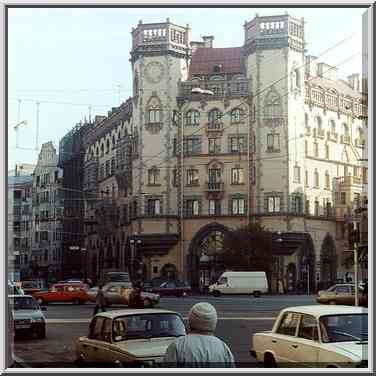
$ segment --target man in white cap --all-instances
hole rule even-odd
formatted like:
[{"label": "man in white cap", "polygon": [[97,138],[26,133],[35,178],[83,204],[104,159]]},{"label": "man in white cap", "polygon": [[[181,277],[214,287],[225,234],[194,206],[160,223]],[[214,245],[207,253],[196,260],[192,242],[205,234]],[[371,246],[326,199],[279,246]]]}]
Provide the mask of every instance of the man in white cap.
[{"label": "man in white cap", "polygon": [[169,367],[215,367],[219,368],[228,367],[235,367],[234,357],[229,348],[223,341],[214,335],[217,322],[217,313],[215,308],[209,303],[202,302],[194,305],[189,311],[188,320],[190,332],[188,335],[177,338],[167,349],[164,359],[165,365]]}]

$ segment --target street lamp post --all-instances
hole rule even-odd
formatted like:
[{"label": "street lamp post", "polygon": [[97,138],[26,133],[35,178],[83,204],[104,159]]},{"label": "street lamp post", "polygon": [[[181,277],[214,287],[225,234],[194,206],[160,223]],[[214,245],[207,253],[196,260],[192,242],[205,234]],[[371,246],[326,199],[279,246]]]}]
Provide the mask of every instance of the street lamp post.
[{"label": "street lamp post", "polygon": [[358,306],[359,304],[358,284],[358,252],[357,245],[355,242],[354,247],[354,249],[352,250],[344,250],[344,252],[353,252],[354,258],[354,274],[355,292],[355,306]]},{"label": "street lamp post", "polygon": [[141,244],[141,240],[140,239],[136,240],[135,239],[131,239],[130,241],[131,247],[131,273],[133,278],[135,274],[134,266],[135,260],[135,259],[137,252],[137,245],[139,245]]}]

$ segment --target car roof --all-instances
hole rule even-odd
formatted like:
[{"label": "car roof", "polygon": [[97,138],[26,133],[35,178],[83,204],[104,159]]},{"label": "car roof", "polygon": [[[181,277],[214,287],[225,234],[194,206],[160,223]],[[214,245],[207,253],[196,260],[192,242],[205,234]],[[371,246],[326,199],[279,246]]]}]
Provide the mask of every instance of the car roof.
[{"label": "car roof", "polygon": [[102,312],[97,314],[96,317],[103,317],[107,318],[114,319],[117,317],[123,316],[127,316],[143,314],[160,314],[164,313],[177,314],[179,315],[179,313],[173,311],[161,309],[119,309],[121,310],[117,310]]},{"label": "car roof", "polygon": [[368,313],[368,309],[364,307],[360,307],[341,305],[309,305],[307,306],[301,306],[289,307],[282,310],[282,312],[290,311],[293,312],[306,314],[318,317],[325,315],[348,314],[353,314]]}]

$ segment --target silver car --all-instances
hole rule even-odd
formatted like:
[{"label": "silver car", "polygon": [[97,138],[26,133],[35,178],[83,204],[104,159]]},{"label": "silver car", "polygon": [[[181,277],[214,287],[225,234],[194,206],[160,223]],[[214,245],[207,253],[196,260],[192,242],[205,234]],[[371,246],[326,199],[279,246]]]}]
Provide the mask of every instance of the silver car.
[{"label": "silver car", "polygon": [[[129,305],[129,300],[130,294],[132,290],[132,282],[111,282],[104,285],[102,289],[106,300],[106,306],[110,306],[113,304],[122,304]],[[151,307],[159,303],[160,298],[158,294],[150,293],[142,291],[141,294],[141,298],[143,299],[145,307]],[[95,302],[97,293],[98,291],[98,287],[94,287],[87,291],[90,301]]]}]

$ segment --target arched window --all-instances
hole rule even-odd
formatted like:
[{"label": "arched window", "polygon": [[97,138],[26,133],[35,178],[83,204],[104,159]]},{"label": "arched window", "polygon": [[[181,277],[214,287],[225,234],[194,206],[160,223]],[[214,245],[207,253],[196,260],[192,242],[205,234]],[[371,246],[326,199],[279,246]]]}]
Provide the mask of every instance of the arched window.
[{"label": "arched window", "polygon": [[320,116],[317,116],[316,119],[317,128],[320,129],[322,129],[322,120]]},{"label": "arched window", "polygon": [[107,139],[106,144],[106,154],[109,153],[110,149],[110,143],[109,139]]},{"label": "arched window", "polygon": [[208,114],[209,129],[210,128],[215,128],[219,127],[219,122],[222,117],[222,115],[221,111],[217,109],[212,109]]},{"label": "arched window", "polygon": [[236,108],[231,111],[231,122],[232,124],[240,122],[242,118],[243,112],[240,108]]},{"label": "arched window", "polygon": [[315,169],[314,174],[314,186],[317,188],[319,188],[319,174],[317,170],[318,169]]},{"label": "arched window", "polygon": [[325,187],[326,189],[330,189],[330,176],[328,171],[326,171],[325,176]]},{"label": "arched window", "polygon": [[200,116],[200,112],[196,110],[189,110],[186,114],[186,125],[199,125]]},{"label": "arched window", "polygon": [[158,97],[154,96],[152,96],[149,100],[146,107],[147,107],[147,111],[146,118],[147,123],[161,123],[162,121],[161,101],[160,101]]},{"label": "arched window", "polygon": [[116,144],[116,139],[114,135],[112,137],[112,148],[115,148]]},{"label": "arched window", "polygon": [[279,95],[274,91],[270,91],[265,100],[265,118],[271,119],[272,118],[278,118],[282,116],[281,100]]},{"label": "arched window", "polygon": [[343,123],[342,127],[343,131],[343,135],[345,136],[349,136],[349,128],[347,124],[345,123]]},{"label": "arched window", "polygon": [[147,115],[148,113],[148,119],[147,119],[149,123],[159,123],[161,121],[160,110],[161,109],[151,108],[153,109],[149,109]]},{"label": "arched window", "polygon": [[99,149],[97,146],[95,152],[96,157],[99,157]]},{"label": "arched window", "polygon": [[102,142],[101,147],[101,156],[105,155],[104,154],[104,145]]}]

